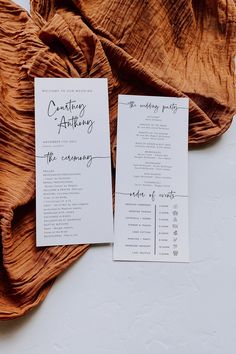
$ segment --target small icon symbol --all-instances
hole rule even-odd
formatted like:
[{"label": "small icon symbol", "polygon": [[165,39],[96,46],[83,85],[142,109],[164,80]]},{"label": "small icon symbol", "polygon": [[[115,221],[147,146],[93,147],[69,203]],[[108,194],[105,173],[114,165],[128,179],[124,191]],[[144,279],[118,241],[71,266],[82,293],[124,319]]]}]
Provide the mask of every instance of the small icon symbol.
[{"label": "small icon symbol", "polygon": [[178,235],[178,231],[176,230],[172,233],[176,236]]},{"label": "small icon symbol", "polygon": [[174,250],[173,253],[174,256],[177,256],[178,254],[178,250]]},{"label": "small icon symbol", "polygon": [[176,224],[172,224],[172,226],[174,229],[178,229],[178,225]]}]

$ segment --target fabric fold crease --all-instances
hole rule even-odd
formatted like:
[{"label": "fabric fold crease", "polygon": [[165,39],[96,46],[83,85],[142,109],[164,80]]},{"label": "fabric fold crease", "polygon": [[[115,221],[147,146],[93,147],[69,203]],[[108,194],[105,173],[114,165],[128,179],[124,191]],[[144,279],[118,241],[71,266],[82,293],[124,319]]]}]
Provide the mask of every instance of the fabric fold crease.
[{"label": "fabric fold crease", "polygon": [[113,165],[113,186],[115,175],[117,109],[117,94],[128,94],[190,97],[189,144],[194,146],[209,142],[224,133],[229,127],[236,110],[234,59],[236,52],[236,4],[234,0],[178,0],[174,1],[160,0],[31,0],[31,15],[10,0],[0,0],[0,202],[0,319],[12,319],[22,315],[39,304],[46,296],[56,277],[87,251],[89,245],[35,248],[35,202],[34,77],[107,77],[109,84],[109,96],[111,149]]}]

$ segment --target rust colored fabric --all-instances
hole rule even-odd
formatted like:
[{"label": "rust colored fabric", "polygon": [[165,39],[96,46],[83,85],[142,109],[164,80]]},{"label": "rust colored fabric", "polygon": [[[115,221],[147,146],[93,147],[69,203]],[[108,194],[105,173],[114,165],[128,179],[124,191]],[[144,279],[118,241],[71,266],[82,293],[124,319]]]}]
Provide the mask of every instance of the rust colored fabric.
[{"label": "rust colored fabric", "polygon": [[11,319],[22,315],[38,304],[44,299],[57,275],[77,259],[88,249],[87,245],[60,247],[35,248],[35,186],[33,77],[105,77],[109,78],[110,120],[113,166],[115,170],[117,95],[121,93],[189,97],[190,101],[189,144],[196,145],[209,142],[227,130],[236,111],[234,67],[234,57],[236,53],[236,0],[64,0],[31,0],[31,15],[9,0],[0,0],[0,202],[0,243],[0,319]]}]

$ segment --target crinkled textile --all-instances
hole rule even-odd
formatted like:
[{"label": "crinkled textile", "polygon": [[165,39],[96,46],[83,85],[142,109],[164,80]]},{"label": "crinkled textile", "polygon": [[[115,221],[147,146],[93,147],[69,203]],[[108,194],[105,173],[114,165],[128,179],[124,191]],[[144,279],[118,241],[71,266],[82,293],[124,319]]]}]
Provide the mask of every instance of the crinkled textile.
[{"label": "crinkled textile", "polygon": [[0,159],[0,229],[1,235],[0,264],[0,319],[11,319],[22,315],[40,303],[46,296],[56,276],[77,259],[88,249],[87,245],[60,247],[35,248],[35,169],[34,146],[34,77],[107,77],[109,81],[111,144],[114,169],[115,168],[117,94],[163,95],[167,96],[190,97],[189,144],[194,145],[208,142],[226,131],[236,110],[234,72],[234,57],[236,53],[236,0],[230,0],[48,0],[31,0],[31,15],[9,0],[0,0]]}]

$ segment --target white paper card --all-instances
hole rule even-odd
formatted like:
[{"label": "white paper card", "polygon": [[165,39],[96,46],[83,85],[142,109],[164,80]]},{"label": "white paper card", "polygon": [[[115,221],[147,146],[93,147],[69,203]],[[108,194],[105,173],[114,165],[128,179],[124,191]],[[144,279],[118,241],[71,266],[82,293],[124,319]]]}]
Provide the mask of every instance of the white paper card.
[{"label": "white paper card", "polygon": [[113,240],[112,196],[109,123],[107,79],[53,78],[35,78],[35,114],[36,136],[36,232],[37,246],[64,245],[90,243],[105,243]]},{"label": "white paper card", "polygon": [[115,224],[114,260],[121,260],[187,262],[189,258],[188,225],[188,98],[178,98],[120,95],[118,107],[118,125],[116,175]]}]

